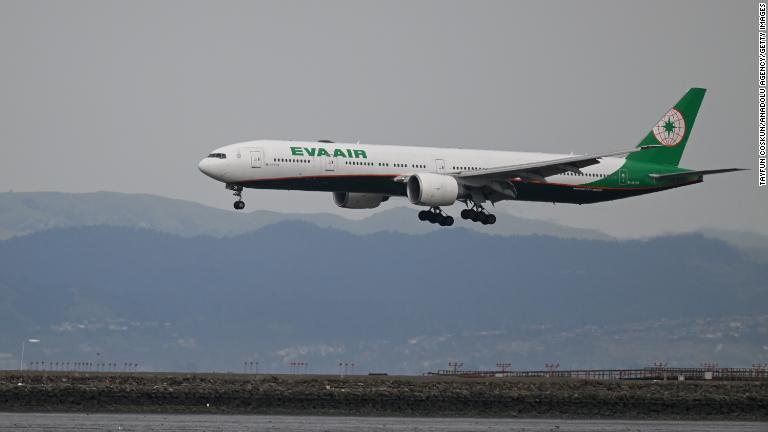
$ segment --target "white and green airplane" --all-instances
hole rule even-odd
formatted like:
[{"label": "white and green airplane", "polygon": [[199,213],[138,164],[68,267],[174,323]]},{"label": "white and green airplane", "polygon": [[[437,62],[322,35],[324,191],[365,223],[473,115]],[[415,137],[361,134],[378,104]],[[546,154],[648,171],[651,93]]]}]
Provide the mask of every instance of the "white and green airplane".
[{"label": "white and green airplane", "polygon": [[615,200],[700,183],[705,175],[742,170],[738,168],[690,170],[678,166],[706,91],[701,88],[692,88],[667,112],[636,147],[613,152],[576,156],[572,155],[450,148],[347,144],[329,141],[307,142],[260,140],[229,145],[215,150],[199,163],[199,170],[224,184],[237,196],[234,209],[243,210],[242,192],[244,188],[319,191],[332,192],[334,201],[339,207],[354,209],[375,208],[391,197],[407,197],[411,203],[429,208],[419,212],[419,219],[449,227],[455,221],[440,208],[460,202],[467,206],[459,213],[463,219],[492,225],[497,218],[482,205],[507,200],[584,204]]}]

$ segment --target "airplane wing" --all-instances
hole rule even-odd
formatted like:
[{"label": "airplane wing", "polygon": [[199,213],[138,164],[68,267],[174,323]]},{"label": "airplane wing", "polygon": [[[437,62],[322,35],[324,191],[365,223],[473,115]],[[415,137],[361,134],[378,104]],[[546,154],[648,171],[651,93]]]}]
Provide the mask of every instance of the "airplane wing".
[{"label": "airplane wing", "polygon": [[712,174],[716,174],[730,172],[747,170],[743,168],[728,168],[726,169],[700,170],[696,170],[674,173],[661,174],[653,173],[649,174],[650,177],[658,179],[670,179],[683,178],[693,176],[700,176]]},{"label": "airplane wing", "polygon": [[560,174],[566,172],[578,172],[583,168],[600,163],[599,159],[607,157],[621,156],[651,148],[659,147],[659,145],[652,145],[648,146],[638,147],[621,151],[597,154],[576,156],[530,163],[497,167],[473,171],[458,172],[454,174],[457,178],[470,179],[481,179],[508,178],[512,176],[516,176],[536,179],[540,180],[549,176]]}]

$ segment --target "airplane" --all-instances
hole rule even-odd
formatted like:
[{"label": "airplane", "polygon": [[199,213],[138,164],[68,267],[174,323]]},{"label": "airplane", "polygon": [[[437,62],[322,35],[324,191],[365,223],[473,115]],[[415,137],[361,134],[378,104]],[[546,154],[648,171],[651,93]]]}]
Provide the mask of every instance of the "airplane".
[{"label": "airplane", "polygon": [[678,167],[706,91],[702,88],[691,88],[653,127],[636,147],[617,151],[584,155],[573,155],[449,148],[336,143],[329,140],[310,142],[259,140],[228,145],[214,150],[198,164],[199,170],[208,176],[223,183],[235,195],[234,209],[241,210],[246,206],[241,195],[245,188],[332,192],[335,205],[348,209],[372,209],[393,197],[406,197],[411,204],[427,207],[418,213],[419,220],[450,227],[455,221],[442,208],[460,202],[466,206],[459,214],[463,219],[484,224],[494,224],[497,218],[483,206],[505,200],[584,204],[616,200],[701,183],[705,175],[744,170],[740,168],[694,170]]}]

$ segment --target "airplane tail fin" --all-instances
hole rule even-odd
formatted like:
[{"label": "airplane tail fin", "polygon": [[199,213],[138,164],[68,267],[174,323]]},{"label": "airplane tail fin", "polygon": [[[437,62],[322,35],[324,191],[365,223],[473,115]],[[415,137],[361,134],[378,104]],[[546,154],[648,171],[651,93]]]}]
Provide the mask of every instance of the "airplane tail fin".
[{"label": "airplane tail fin", "polygon": [[627,156],[627,160],[674,166],[678,166],[684,150],[693,128],[696,117],[706,92],[704,88],[691,88],[656,124],[646,136],[638,145],[638,147],[651,147],[643,151],[634,153]]}]

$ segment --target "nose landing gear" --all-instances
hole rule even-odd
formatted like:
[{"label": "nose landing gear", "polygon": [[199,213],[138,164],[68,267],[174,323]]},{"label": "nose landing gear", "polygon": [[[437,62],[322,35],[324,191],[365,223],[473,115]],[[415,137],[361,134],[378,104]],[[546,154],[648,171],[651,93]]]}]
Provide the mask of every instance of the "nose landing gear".
[{"label": "nose landing gear", "polygon": [[462,219],[469,220],[482,223],[484,225],[493,225],[496,221],[496,216],[487,212],[482,205],[474,204],[472,208],[462,210],[460,214]]},{"label": "nose landing gear", "polygon": [[442,226],[452,226],[454,222],[454,218],[448,215],[439,208],[441,207],[432,207],[428,210],[423,210],[418,213],[419,220],[423,221],[427,221],[434,224],[436,223]]},{"label": "nose landing gear", "polygon": [[234,202],[233,206],[235,210],[241,210],[245,208],[245,203],[242,199],[242,195],[243,187],[236,185],[231,185],[227,184],[225,188],[232,190],[234,195],[238,199]]}]

